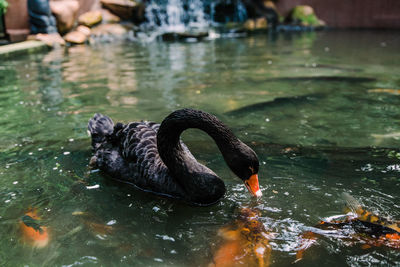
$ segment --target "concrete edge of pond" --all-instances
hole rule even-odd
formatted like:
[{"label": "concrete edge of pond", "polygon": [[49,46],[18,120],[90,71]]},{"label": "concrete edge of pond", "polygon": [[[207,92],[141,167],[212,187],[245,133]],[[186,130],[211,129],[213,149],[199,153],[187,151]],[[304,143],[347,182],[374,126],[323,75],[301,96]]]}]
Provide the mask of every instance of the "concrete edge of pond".
[{"label": "concrete edge of pond", "polygon": [[19,55],[27,54],[42,51],[46,51],[50,49],[46,44],[40,41],[36,41],[30,40],[31,41],[27,41],[16,43],[0,46],[0,59],[2,59],[11,57]]}]

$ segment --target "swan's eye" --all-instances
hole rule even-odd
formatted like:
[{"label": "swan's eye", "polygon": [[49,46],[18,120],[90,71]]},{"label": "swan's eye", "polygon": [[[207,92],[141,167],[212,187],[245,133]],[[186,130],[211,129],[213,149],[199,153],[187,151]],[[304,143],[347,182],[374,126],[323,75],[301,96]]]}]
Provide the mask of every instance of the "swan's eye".
[{"label": "swan's eye", "polygon": [[254,168],[250,166],[249,168],[251,172],[251,174],[255,174],[254,169]]}]

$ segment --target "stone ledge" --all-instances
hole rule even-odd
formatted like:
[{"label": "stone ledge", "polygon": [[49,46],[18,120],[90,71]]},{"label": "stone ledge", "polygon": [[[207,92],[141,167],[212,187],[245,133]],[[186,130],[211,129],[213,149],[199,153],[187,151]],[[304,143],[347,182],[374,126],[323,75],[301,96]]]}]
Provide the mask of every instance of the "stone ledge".
[{"label": "stone ledge", "polygon": [[26,41],[18,43],[17,43],[0,46],[0,58],[7,58],[13,56],[24,54],[27,54],[35,52],[44,51],[48,51],[49,47],[44,43],[39,41]]}]

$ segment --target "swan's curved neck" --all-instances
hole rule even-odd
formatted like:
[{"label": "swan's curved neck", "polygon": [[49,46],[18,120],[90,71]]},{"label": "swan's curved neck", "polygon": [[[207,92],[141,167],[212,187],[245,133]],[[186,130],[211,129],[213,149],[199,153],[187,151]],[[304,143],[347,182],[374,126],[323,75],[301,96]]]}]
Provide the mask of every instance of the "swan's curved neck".
[{"label": "swan's curved neck", "polygon": [[231,131],[220,121],[215,116],[201,111],[189,109],[183,109],[174,112],[164,119],[160,126],[157,136],[157,145],[160,157],[171,172],[175,175],[182,175],[180,174],[196,171],[193,161],[186,157],[190,156],[186,154],[182,148],[180,142],[180,136],[185,129],[192,128],[196,128],[202,130],[212,137],[216,143],[224,157],[228,153],[233,150],[239,141]]},{"label": "swan's curved neck", "polygon": [[196,128],[204,131],[213,138],[223,155],[226,162],[230,155],[234,155],[235,149],[240,142],[226,126],[214,116],[204,112],[190,109],[183,109],[171,113],[161,124],[157,134],[157,144],[159,155],[171,174],[187,194],[189,201],[202,205],[209,205],[214,203],[220,199],[225,193],[225,186],[222,180],[212,171],[203,165],[198,163],[189,152],[182,147],[180,140],[180,136],[185,129],[192,128]]}]

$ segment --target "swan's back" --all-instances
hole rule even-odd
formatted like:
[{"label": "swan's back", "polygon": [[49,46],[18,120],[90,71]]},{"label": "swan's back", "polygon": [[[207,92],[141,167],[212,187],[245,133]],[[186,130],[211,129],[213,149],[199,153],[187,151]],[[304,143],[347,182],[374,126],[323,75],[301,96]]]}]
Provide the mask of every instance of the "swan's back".
[{"label": "swan's back", "polygon": [[160,125],[153,122],[134,122],[127,124],[118,123],[115,125],[109,117],[100,114],[96,114],[89,122],[88,128],[92,138],[92,145],[94,152],[93,160],[100,169],[109,174],[112,178],[135,186],[146,191],[150,191],[155,193],[177,197],[181,197],[182,190],[171,175],[159,156],[157,148],[157,132]]}]

